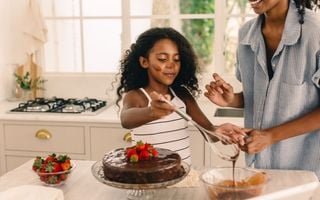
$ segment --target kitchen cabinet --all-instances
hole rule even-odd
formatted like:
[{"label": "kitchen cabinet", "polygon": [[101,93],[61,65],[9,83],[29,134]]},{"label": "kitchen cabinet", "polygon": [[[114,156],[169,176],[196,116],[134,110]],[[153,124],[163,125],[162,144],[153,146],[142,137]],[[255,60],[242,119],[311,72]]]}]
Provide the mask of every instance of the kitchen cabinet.
[{"label": "kitchen cabinet", "polygon": [[36,121],[26,121],[18,120],[16,121],[2,121],[1,126],[1,137],[3,141],[3,145],[1,145],[2,158],[1,159],[1,167],[2,173],[14,168],[28,160],[37,156],[45,156],[53,152],[60,154],[67,154],[76,159],[90,159],[89,145],[88,141],[89,135],[87,125],[79,123],[46,122]]},{"label": "kitchen cabinet", "polygon": [[109,124],[108,127],[100,125],[101,126],[95,125],[90,127],[90,159],[93,160],[101,160],[103,156],[106,152],[108,152],[113,149],[118,148],[129,146],[132,144],[130,142],[126,142],[123,140],[123,136],[128,132],[128,130],[122,129],[120,125],[121,124]]}]

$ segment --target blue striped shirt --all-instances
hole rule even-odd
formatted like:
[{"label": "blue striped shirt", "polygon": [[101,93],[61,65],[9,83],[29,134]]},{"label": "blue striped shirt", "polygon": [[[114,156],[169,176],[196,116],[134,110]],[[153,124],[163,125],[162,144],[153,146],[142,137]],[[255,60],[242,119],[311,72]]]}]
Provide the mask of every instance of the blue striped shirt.
[{"label": "blue striped shirt", "polygon": [[[237,54],[237,78],[242,82],[244,99],[245,121],[245,127],[252,127],[256,129],[264,129],[276,126],[300,117],[320,107],[320,92],[319,88],[320,70],[320,61],[316,57],[317,52],[320,52],[320,16],[307,9],[304,18],[304,24],[299,24],[299,15],[294,3],[290,2],[289,8],[282,37],[277,49],[272,58],[271,63],[274,74],[273,78],[269,81],[266,59],[266,49],[265,44],[261,30],[263,19],[262,15],[246,23],[239,31],[239,44]],[[255,155],[246,155],[246,161],[248,165],[254,161],[255,168],[285,169],[308,170],[315,172],[320,179],[320,129],[311,133],[307,133],[299,136],[284,140],[275,144]]]}]

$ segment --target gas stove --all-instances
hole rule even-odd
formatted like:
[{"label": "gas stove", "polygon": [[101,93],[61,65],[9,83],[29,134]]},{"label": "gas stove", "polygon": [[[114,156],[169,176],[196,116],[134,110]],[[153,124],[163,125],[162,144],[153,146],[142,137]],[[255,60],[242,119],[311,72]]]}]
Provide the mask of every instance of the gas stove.
[{"label": "gas stove", "polygon": [[15,108],[9,111],[12,113],[50,113],[83,114],[94,115],[106,108],[107,102],[105,101],[92,98],[88,98],[86,97],[82,99],[72,98],[67,99],[63,98],[51,97],[53,98],[38,98],[21,103]]}]

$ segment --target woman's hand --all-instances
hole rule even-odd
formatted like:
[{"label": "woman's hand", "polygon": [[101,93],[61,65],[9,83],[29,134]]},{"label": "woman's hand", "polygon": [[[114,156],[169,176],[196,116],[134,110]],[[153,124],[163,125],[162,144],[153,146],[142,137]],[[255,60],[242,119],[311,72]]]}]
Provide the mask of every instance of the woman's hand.
[{"label": "woman's hand", "polygon": [[163,95],[158,93],[154,91],[154,92],[149,93],[152,100],[150,104],[151,104],[150,107],[149,106],[151,116],[158,119],[170,114],[173,112],[175,108],[167,103],[163,101],[163,97],[164,98],[170,101],[171,99],[170,95]]},{"label": "woman's hand", "polygon": [[229,123],[224,123],[226,124],[221,124],[221,125],[216,127],[215,132],[219,133],[217,134],[222,134],[230,138],[231,142],[230,140],[229,143],[236,143],[242,145],[246,144],[245,143],[245,139],[244,138],[248,135],[245,133],[249,131],[249,129],[244,129],[237,126],[233,124]]},{"label": "woman's hand", "polygon": [[204,94],[209,100],[215,104],[223,107],[230,106],[233,101],[234,101],[235,97],[234,91],[232,86],[224,81],[218,74],[214,73],[213,76],[213,81],[210,82],[210,84],[205,86],[207,91]]},{"label": "woman's hand", "polygon": [[248,133],[248,137],[245,138],[245,143],[244,145],[240,145],[240,149],[250,154],[253,154],[261,152],[263,150],[273,144],[272,133],[267,131],[253,130]]}]

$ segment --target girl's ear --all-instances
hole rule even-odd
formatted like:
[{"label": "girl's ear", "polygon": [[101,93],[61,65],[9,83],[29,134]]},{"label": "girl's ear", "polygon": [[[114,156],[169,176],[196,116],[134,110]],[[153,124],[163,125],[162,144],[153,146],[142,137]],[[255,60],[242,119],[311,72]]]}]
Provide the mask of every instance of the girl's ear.
[{"label": "girl's ear", "polygon": [[142,56],[139,57],[139,62],[142,67],[146,69],[148,68],[148,62],[146,58]]}]

